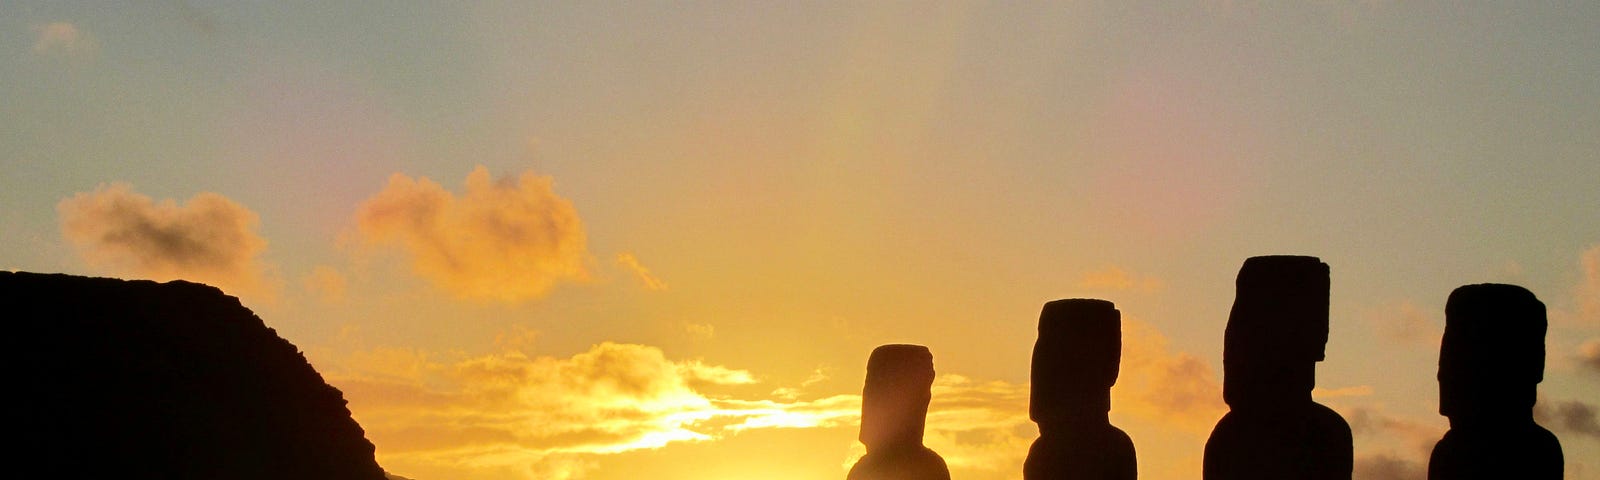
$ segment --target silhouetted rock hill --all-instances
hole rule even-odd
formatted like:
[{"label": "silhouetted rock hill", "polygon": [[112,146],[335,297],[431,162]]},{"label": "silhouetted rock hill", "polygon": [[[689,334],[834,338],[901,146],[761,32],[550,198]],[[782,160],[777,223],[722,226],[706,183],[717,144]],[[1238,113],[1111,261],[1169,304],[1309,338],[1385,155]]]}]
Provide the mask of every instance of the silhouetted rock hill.
[{"label": "silhouetted rock hill", "polygon": [[252,479],[385,479],[384,473],[374,459],[374,448],[350,414],[340,391],[328,385],[291,343],[281,338],[236,299],[213,287],[180,281],[164,283],[7,272],[0,272],[0,326],[5,334],[4,365],[11,373],[6,383],[13,421],[7,435],[14,440],[11,457],[31,471],[61,478]]}]

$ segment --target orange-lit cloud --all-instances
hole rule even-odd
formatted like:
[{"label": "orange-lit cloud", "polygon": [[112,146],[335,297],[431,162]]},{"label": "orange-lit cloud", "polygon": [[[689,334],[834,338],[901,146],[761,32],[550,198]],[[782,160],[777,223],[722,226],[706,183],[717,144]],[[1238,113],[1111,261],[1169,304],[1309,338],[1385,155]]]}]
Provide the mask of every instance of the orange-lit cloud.
[{"label": "orange-lit cloud", "polygon": [[74,24],[69,22],[54,22],[47,24],[34,26],[35,39],[32,49],[35,54],[75,57],[95,54],[98,50],[98,42],[94,37],[83,31]]},{"label": "orange-lit cloud", "polygon": [[[673,360],[657,347],[606,342],[567,358],[530,355],[534,332],[522,328],[497,341],[501,352],[477,356],[432,353],[411,349],[370,349],[342,357],[327,368],[329,381],[344,391],[353,412],[377,447],[382,465],[410,476],[444,475],[453,478],[582,478],[601,456],[683,443],[716,441],[745,432],[772,429],[857,428],[861,405],[860,394],[819,392],[814,389],[831,378],[825,366],[797,384],[758,388],[762,382],[754,372],[693,359]],[[954,472],[970,478],[1007,478],[1019,471],[1038,429],[1028,418],[1029,385],[976,379],[955,373],[942,373],[934,381],[924,443],[944,457]],[[1144,323],[1128,322],[1122,379],[1114,391],[1114,414],[1138,417],[1146,423],[1191,434],[1196,450],[1223,410],[1219,387],[1209,365],[1197,358],[1168,348],[1165,337]],[[852,457],[843,444],[840,475],[863,451],[857,444]]]},{"label": "orange-lit cloud", "polygon": [[1077,283],[1078,287],[1083,288],[1105,290],[1134,290],[1146,292],[1152,292],[1159,291],[1164,285],[1159,278],[1137,276],[1121,268],[1113,266],[1103,270],[1088,272],[1081,276]]},{"label": "orange-lit cloud", "polygon": [[1123,355],[1118,382],[1112,391],[1114,412],[1133,415],[1201,434],[1209,431],[1227,410],[1222,400],[1221,385],[1209,363],[1189,353],[1170,350],[1168,339],[1153,327],[1135,318],[1125,317],[1123,325]]},{"label": "orange-lit cloud", "polygon": [[953,471],[1019,472],[1028,450],[1039,432],[1028,416],[1029,385],[996,381],[977,382],[961,375],[947,374],[937,377],[932,390],[933,400],[930,406],[924,443],[942,456]]},{"label": "orange-lit cloud", "polygon": [[509,349],[496,354],[448,360],[423,352],[404,349],[376,349],[348,356],[329,378],[351,401],[351,408],[378,448],[381,462],[394,471],[453,471],[452,478],[579,478],[594,455],[657,448],[671,443],[706,441],[756,428],[810,428],[853,424],[860,411],[859,396],[845,395],[802,401],[733,398],[708,392],[757,382],[750,372],[694,360],[670,361],[659,348],[641,345],[602,343],[569,358],[537,357]]},{"label": "orange-lit cloud", "polygon": [[258,216],[245,207],[217,193],[199,193],[181,205],[169,199],[159,201],[135,192],[128,184],[114,183],[62,200],[57,206],[63,235],[89,265],[115,274],[160,280],[185,279],[214,285],[234,294],[269,296],[273,293],[265,274],[267,268],[257,259],[268,243],[257,234]]},{"label": "orange-lit cloud", "polygon": [[1368,385],[1357,385],[1357,386],[1334,388],[1328,388],[1318,387],[1313,389],[1312,394],[1313,398],[1318,399],[1323,399],[1345,397],[1356,397],[1369,396],[1374,393],[1374,389]]},{"label": "orange-lit cloud", "polygon": [[306,291],[326,303],[336,303],[344,300],[347,287],[347,280],[337,269],[324,265],[317,265],[310,273],[306,275],[302,282]]},{"label": "orange-lit cloud", "polygon": [[642,285],[649,290],[666,290],[668,287],[666,283],[653,275],[650,270],[643,266],[632,253],[619,253],[616,258],[617,264],[625,268],[636,276]]},{"label": "orange-lit cloud", "polygon": [[704,340],[709,340],[715,336],[715,325],[690,322],[684,322],[682,326],[683,331],[693,338]]},{"label": "orange-lit cloud", "polygon": [[1354,460],[1352,479],[1357,480],[1426,480],[1426,465],[1416,460],[1402,457],[1385,452],[1380,452],[1369,455],[1364,455]]},{"label": "orange-lit cloud", "polygon": [[1589,325],[1600,325],[1600,243],[1589,248],[1580,255],[1580,262],[1582,274],[1582,280],[1575,290],[1575,295],[1581,321]]},{"label": "orange-lit cloud", "polygon": [[1358,407],[1340,412],[1349,424],[1357,446],[1354,462],[1354,479],[1389,480],[1422,480],[1425,476],[1427,461],[1433,446],[1442,437],[1446,430],[1442,422],[1428,423],[1392,415],[1377,407]]},{"label": "orange-lit cloud", "polygon": [[360,204],[355,218],[363,243],[397,245],[411,257],[413,270],[437,286],[460,297],[515,302],[539,297],[560,282],[588,279],[586,237],[584,228],[571,202],[553,192],[551,178],[527,172],[513,178],[491,179],[487,169],[479,165],[466,177],[464,194],[456,196],[428,178],[394,174],[385,189]]},{"label": "orange-lit cloud", "polygon": [[1383,307],[1366,313],[1367,322],[1384,338],[1403,345],[1432,347],[1436,350],[1442,340],[1443,328],[1442,312],[1433,315],[1409,301],[1396,305]]},{"label": "orange-lit cloud", "polygon": [[1577,356],[1582,366],[1594,373],[1600,373],[1600,338],[1590,338],[1580,345],[1577,352]]}]

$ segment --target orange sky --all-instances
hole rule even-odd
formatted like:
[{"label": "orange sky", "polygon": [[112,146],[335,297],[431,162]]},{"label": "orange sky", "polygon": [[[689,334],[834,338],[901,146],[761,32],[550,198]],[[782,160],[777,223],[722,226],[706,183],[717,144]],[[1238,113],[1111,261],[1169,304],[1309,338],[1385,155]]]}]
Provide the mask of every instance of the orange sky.
[{"label": "orange sky", "polygon": [[1353,424],[1359,480],[1420,478],[1428,451],[1445,429],[1434,378],[1445,296],[1464,283],[1524,284],[1550,307],[1540,418],[1564,443],[1569,479],[1598,479],[1600,451],[1600,206],[1600,107],[1600,7],[1351,3],[1283,6],[1211,2],[1046,5],[982,4],[412,5],[406,8],[311,4],[242,5],[193,1],[121,6],[23,1],[0,18],[0,268],[212,283],[241,298],[343,391],[389,472],[414,479],[840,479],[863,450],[855,439],[866,356],[877,344],[914,343],[930,347],[938,372],[925,440],[961,479],[1015,479],[1037,430],[1027,418],[1028,364],[1039,307],[1053,298],[1104,297],[1124,312],[1124,355],[1111,418],[1134,438],[1143,479],[1196,479],[1203,441],[1221,414],[1221,343],[1238,267],[1250,255],[1317,255],[1332,267],[1331,336],[1314,395]]}]

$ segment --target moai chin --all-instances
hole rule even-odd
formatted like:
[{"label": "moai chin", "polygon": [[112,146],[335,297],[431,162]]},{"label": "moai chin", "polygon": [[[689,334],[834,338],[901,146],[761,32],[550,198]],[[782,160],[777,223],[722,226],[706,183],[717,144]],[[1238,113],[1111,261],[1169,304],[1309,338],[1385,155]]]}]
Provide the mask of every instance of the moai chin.
[{"label": "moai chin", "polygon": [[1110,391],[1118,376],[1121,350],[1121,330],[1120,313],[1111,302],[1093,299],[1067,299],[1047,303],[1040,315],[1037,340],[1033,352],[1031,372],[1030,418],[1038,424],[1041,435],[1032,445],[1024,465],[1024,478],[1028,480],[1073,479],[1136,479],[1137,471],[1134,446],[1127,434],[1109,423]]},{"label": "moai chin", "polygon": [[1529,291],[1516,285],[1480,284],[1460,287],[1450,294],[1446,308],[1446,325],[1439,358],[1440,413],[1449,418],[1450,428],[1432,451],[1428,470],[1430,480],[1495,478],[1558,479],[1563,478],[1563,453],[1556,437],[1533,421],[1532,411],[1536,401],[1536,385],[1542,380],[1547,324],[1545,306]]},{"label": "moai chin", "polygon": [[862,398],[862,412],[859,438],[868,451],[850,470],[847,480],[950,480],[948,469],[942,458],[922,443],[926,416],[931,397],[931,387],[934,377],[931,352],[925,347],[918,345],[883,345],[873,350],[869,358]]},{"label": "moai chin", "polygon": [[1218,422],[1205,446],[1203,478],[1210,480],[1291,479],[1351,479],[1353,463],[1352,436],[1348,423],[1333,410],[1314,402],[1310,396],[1315,383],[1315,364],[1323,359],[1329,324],[1329,267],[1318,258],[1306,256],[1267,256],[1247,258],[1236,280],[1236,296],[1225,333],[1223,396],[1231,410]]}]

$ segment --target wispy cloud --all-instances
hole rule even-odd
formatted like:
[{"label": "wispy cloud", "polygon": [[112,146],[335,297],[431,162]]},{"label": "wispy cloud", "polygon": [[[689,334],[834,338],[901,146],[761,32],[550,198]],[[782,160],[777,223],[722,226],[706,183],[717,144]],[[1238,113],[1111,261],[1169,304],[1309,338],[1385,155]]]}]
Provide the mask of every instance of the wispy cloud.
[{"label": "wispy cloud", "polygon": [[1431,424],[1391,414],[1378,407],[1354,407],[1340,412],[1349,424],[1358,447],[1366,444],[1366,448],[1359,448],[1355,456],[1353,478],[1357,480],[1420,480],[1426,477],[1426,465],[1433,446],[1444,434],[1447,429],[1437,423]]},{"label": "wispy cloud", "polygon": [[643,266],[633,253],[621,253],[616,256],[616,263],[625,268],[635,276],[646,289],[653,290],[666,290],[668,287],[666,283],[653,275],[650,270]]},{"label": "wispy cloud", "polygon": [[693,360],[669,360],[658,347],[607,342],[568,358],[531,356],[519,350],[448,361],[418,350],[378,349],[344,358],[342,370],[328,375],[351,402],[351,408],[376,445],[383,463],[398,470],[446,467],[466,472],[488,472],[523,478],[579,478],[589,456],[656,448],[673,443],[706,441],[750,429],[828,427],[855,423],[860,411],[859,396],[841,395],[804,401],[735,398],[709,394],[707,390],[757,382],[751,372]]},{"label": "wispy cloud", "polygon": [[715,337],[715,326],[707,323],[702,323],[686,322],[681,325],[683,331],[691,337],[697,339],[704,340],[708,340]]},{"label": "wispy cloud", "polygon": [[46,24],[32,26],[35,36],[32,49],[35,54],[51,56],[78,57],[93,56],[99,51],[99,41],[73,23],[67,22],[53,22]]},{"label": "wispy cloud", "polygon": [[1119,380],[1112,391],[1114,412],[1130,414],[1197,433],[1208,432],[1228,409],[1222,400],[1221,385],[1209,363],[1189,353],[1170,349],[1168,338],[1154,327],[1137,319],[1125,316],[1123,326],[1124,346]]},{"label": "wispy cloud", "polygon": [[347,288],[347,280],[337,269],[324,265],[318,265],[309,272],[302,281],[305,290],[325,303],[336,303],[344,300]]},{"label": "wispy cloud", "polygon": [[1582,278],[1579,285],[1574,288],[1574,293],[1580,320],[1589,325],[1600,325],[1600,243],[1590,247],[1580,254],[1580,262]]},{"label": "wispy cloud", "polygon": [[460,297],[515,302],[540,297],[558,283],[588,279],[586,233],[572,202],[554,193],[551,179],[528,172],[494,181],[485,167],[478,166],[466,177],[464,194],[457,196],[427,178],[394,174],[384,189],[360,205],[355,219],[363,243],[398,246],[409,255],[414,271],[437,286]]},{"label": "wispy cloud", "polygon": [[1589,437],[1595,440],[1600,440],[1600,420],[1597,420],[1597,407],[1593,404],[1577,400],[1562,401],[1546,397],[1540,399],[1535,406],[1533,413],[1536,421],[1547,428],[1560,432]]},{"label": "wispy cloud", "polygon": [[128,184],[114,183],[62,200],[57,206],[63,235],[89,265],[115,274],[160,280],[184,279],[211,284],[235,294],[270,296],[274,293],[266,276],[267,268],[257,259],[268,243],[257,234],[258,216],[246,207],[216,193],[199,193],[181,205],[169,199],[158,201],[136,192]]},{"label": "wispy cloud", "polygon": [[1144,276],[1139,276],[1119,267],[1113,266],[1102,270],[1087,272],[1078,279],[1077,286],[1081,288],[1100,290],[1130,290],[1146,292],[1153,292],[1161,290],[1164,284],[1159,278]]},{"label": "wispy cloud", "polygon": [[1404,345],[1431,347],[1437,349],[1442,339],[1443,329],[1443,312],[1431,313],[1416,306],[1413,302],[1405,301],[1398,304],[1386,306],[1366,312],[1365,316],[1370,325],[1383,338]]},{"label": "wispy cloud", "polygon": [[1600,373],[1600,338],[1590,338],[1580,345],[1576,354],[1583,368],[1591,371],[1591,373]]},{"label": "wispy cloud", "polygon": [[1349,387],[1329,388],[1317,387],[1312,390],[1313,398],[1322,399],[1329,398],[1370,396],[1374,393],[1374,389],[1368,385],[1358,385]]},{"label": "wispy cloud", "polygon": [[1424,480],[1426,476],[1426,465],[1416,460],[1385,453],[1377,453],[1370,455],[1365,455],[1355,459],[1352,478],[1356,480]]},{"label": "wispy cloud", "polygon": [[936,379],[932,391],[934,400],[930,406],[925,443],[942,456],[953,470],[1019,471],[1030,445],[1037,436],[1037,428],[1028,417],[1029,385],[997,381],[979,382],[960,375],[942,375]]}]

